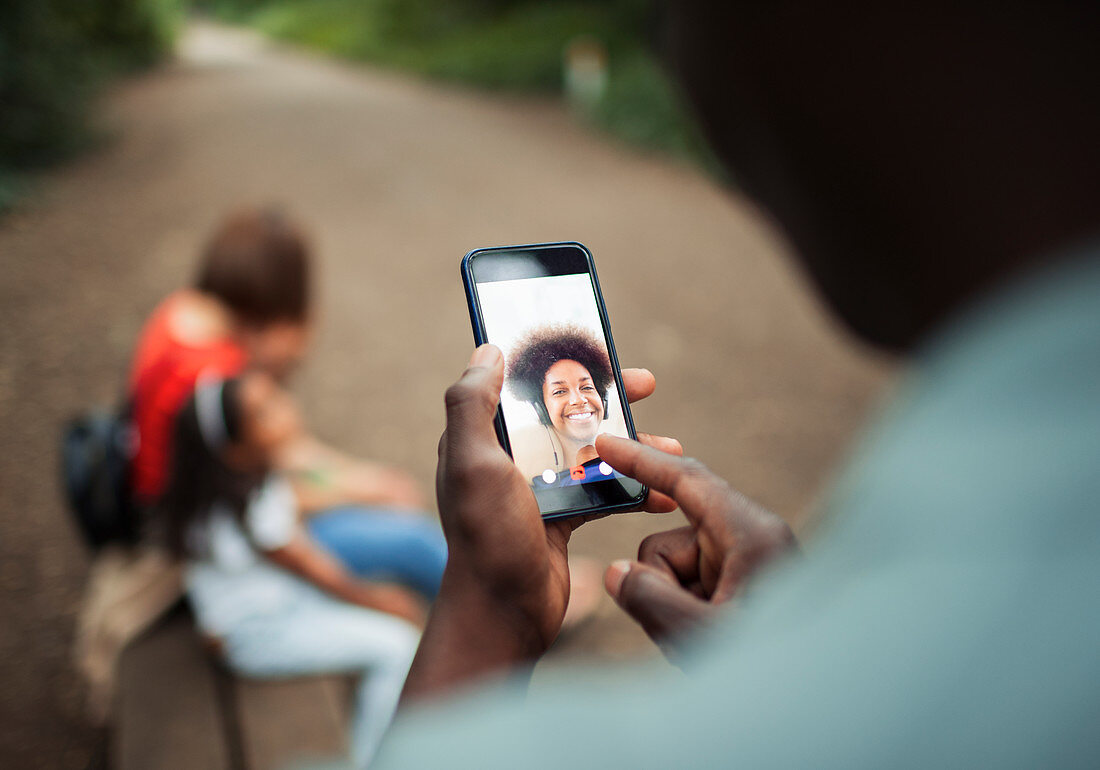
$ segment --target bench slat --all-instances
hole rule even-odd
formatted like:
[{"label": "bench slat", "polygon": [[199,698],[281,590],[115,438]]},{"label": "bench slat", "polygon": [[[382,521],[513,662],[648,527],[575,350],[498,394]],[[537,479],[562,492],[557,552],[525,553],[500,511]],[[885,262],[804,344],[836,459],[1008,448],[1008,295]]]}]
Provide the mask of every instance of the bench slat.
[{"label": "bench slat", "polygon": [[113,735],[111,749],[112,765],[119,770],[193,770],[197,768],[229,770],[231,765],[225,730],[221,721],[214,671],[201,647],[187,613],[175,613],[132,644],[121,659],[119,673],[118,726]]},{"label": "bench slat", "polygon": [[300,679],[273,681],[261,681],[238,678],[234,683],[244,762],[247,770],[274,770],[313,760],[329,760],[346,756],[347,732],[346,683],[338,677],[313,677]]}]

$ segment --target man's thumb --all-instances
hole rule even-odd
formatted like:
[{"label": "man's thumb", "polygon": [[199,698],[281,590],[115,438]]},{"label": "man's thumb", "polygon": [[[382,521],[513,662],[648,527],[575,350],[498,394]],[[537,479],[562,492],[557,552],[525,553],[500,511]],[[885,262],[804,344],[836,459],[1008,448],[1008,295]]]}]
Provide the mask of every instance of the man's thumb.
[{"label": "man's thumb", "polygon": [[621,560],[611,564],[605,575],[605,586],[612,597],[646,632],[651,638],[665,649],[669,646],[675,647],[678,642],[704,624],[714,611],[712,606],[679,585],[670,577],[652,567],[636,562]]},{"label": "man's thumb", "polygon": [[498,406],[504,374],[504,364],[500,349],[486,343],[475,350],[467,368],[459,380],[448,388],[445,394],[447,421],[446,435],[448,454],[452,457],[460,457],[471,454],[479,446],[499,447],[494,428],[493,419]]}]

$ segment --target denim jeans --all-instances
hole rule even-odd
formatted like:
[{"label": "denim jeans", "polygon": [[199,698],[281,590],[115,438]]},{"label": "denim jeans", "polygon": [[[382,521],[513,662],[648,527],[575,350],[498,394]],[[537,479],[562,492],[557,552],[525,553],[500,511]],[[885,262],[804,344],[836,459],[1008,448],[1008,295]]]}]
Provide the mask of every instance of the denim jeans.
[{"label": "denim jeans", "polygon": [[446,543],[437,524],[420,516],[380,508],[340,507],[315,514],[307,519],[307,527],[312,538],[342,561],[349,570],[363,578],[388,579],[405,584],[431,599],[437,594],[447,558]]}]

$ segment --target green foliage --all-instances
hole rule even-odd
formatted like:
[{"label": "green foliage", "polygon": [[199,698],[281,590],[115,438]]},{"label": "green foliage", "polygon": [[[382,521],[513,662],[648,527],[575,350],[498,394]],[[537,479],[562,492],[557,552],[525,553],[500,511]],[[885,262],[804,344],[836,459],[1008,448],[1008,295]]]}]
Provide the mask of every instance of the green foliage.
[{"label": "green foliage", "polygon": [[603,97],[587,110],[587,117],[595,124],[635,146],[663,151],[695,162],[712,174],[721,176],[723,171],[692,118],[681,95],[673,82],[651,56],[639,55],[611,64],[607,90]]},{"label": "green foliage", "polygon": [[93,3],[86,3],[81,6],[80,24],[84,33],[109,68],[125,70],[148,66],[156,62],[170,49],[182,17],[183,0],[99,0]]},{"label": "green foliage", "polygon": [[614,17],[602,6],[575,2],[530,4],[495,12],[488,10],[492,3],[449,3],[438,0],[275,0],[248,16],[252,23],[271,36],[299,43],[333,54],[413,71],[428,76],[474,84],[482,87],[547,91],[561,88],[561,51],[570,40],[582,34],[596,35],[612,43],[629,42],[616,27]]},{"label": "green foliage", "polygon": [[181,0],[99,0],[74,3],[61,0],[5,0],[0,5],[0,197],[0,212],[10,204],[18,192],[23,174],[68,155],[86,145],[89,135],[86,122],[90,102],[98,87],[114,72],[149,64],[168,49],[181,8]]},{"label": "green foliage", "polygon": [[3,106],[3,120],[0,124],[0,166],[13,170],[36,165],[55,154],[62,154],[73,149],[94,78],[94,62],[73,19],[59,10],[59,3],[17,0],[3,6],[0,12],[0,102]]},{"label": "green foliage", "polygon": [[610,65],[607,91],[600,100],[582,111],[594,124],[637,146],[665,151],[697,161],[710,170],[716,167],[676,94],[648,46],[655,22],[652,0],[271,0],[198,0],[200,5],[224,19],[248,22],[271,36],[339,56],[485,88],[525,92],[561,92],[563,84],[563,53],[571,42],[581,37],[597,40],[606,49]]}]

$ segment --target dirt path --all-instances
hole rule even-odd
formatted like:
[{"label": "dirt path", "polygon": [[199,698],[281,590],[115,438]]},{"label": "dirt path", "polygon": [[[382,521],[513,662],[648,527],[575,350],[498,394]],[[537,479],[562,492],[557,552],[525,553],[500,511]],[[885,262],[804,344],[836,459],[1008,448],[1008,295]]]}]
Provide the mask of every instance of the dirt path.
[{"label": "dirt path", "polygon": [[[801,522],[888,375],[885,365],[852,348],[824,318],[760,218],[743,202],[686,168],[621,149],[579,126],[556,104],[467,93],[270,48],[251,36],[198,24],[187,31],[177,63],[119,87],[104,105],[113,140],[98,152],[46,178],[22,210],[0,222],[0,421],[4,450],[0,458],[0,763],[7,767],[84,767],[96,741],[81,719],[79,691],[67,667],[67,650],[87,559],[61,506],[56,473],[58,425],[72,412],[94,402],[109,403],[119,392],[130,346],[143,318],[162,295],[188,279],[199,241],[222,212],[240,202],[282,201],[311,226],[321,259],[320,326],[314,355],[296,385],[318,432],[364,454],[408,465],[427,488],[442,420],[441,393],[465,363],[472,343],[458,275],[458,259],[475,246],[567,239],[584,241],[597,257],[622,360],[652,368],[660,382],[658,394],[635,411],[642,429],[678,435],[689,450],[763,502]],[[607,601],[595,622],[558,646],[557,660],[580,653],[617,657],[651,652],[645,640]],[[619,516],[587,526],[576,537],[575,551],[606,559],[632,554],[641,535],[679,522],[674,517]]]}]

